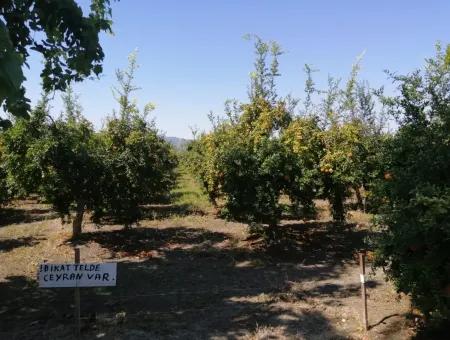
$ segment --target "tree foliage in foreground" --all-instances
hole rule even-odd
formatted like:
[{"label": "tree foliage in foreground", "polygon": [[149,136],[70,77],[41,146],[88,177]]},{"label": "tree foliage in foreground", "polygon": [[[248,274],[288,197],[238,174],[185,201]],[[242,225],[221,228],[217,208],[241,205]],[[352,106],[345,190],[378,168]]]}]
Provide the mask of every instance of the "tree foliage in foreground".
[{"label": "tree foliage in foreground", "polygon": [[397,133],[388,141],[384,155],[384,160],[386,167],[385,180],[379,183],[377,195],[382,203],[379,225],[382,229],[382,236],[376,241],[376,265],[384,267],[388,276],[399,291],[411,295],[414,304],[422,310],[426,316],[438,319],[450,317],[450,141],[450,63],[438,45],[437,56],[427,61],[424,71],[417,71],[405,76],[393,76],[398,85],[400,96],[386,99],[392,113],[397,117],[400,126]]},{"label": "tree foliage in foreground", "polygon": [[[101,73],[104,54],[99,42],[99,35],[101,31],[111,32],[111,12],[109,0],[91,0],[89,13],[85,15],[75,0],[2,0],[0,4],[0,103],[5,111],[17,117],[27,117],[30,107],[22,84],[25,79],[22,70],[24,66],[28,66],[27,61],[31,49],[40,54],[44,60],[44,67],[41,73],[43,87],[46,92],[54,90],[64,90],[71,81],[79,81],[93,74],[97,75]],[[0,127],[10,126],[10,122],[6,120],[0,120]]]}]

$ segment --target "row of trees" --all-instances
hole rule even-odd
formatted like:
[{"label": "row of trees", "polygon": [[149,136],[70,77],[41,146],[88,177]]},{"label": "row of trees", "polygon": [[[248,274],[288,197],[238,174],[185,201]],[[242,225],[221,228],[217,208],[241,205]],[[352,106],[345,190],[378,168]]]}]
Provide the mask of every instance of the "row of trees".
[{"label": "row of trees", "polygon": [[[328,90],[322,91],[316,89],[312,76],[313,70],[309,65],[305,66],[307,77],[305,90],[306,94],[300,116],[293,113],[299,101],[290,96],[280,97],[276,91],[275,82],[278,73],[278,58],[281,53],[280,47],[274,42],[267,43],[256,37],[255,44],[256,55],[255,70],[251,76],[249,103],[227,102],[225,119],[211,116],[213,127],[212,132],[201,134],[191,145],[187,156],[192,170],[200,179],[213,204],[217,205],[218,200],[223,202],[223,212],[233,218],[259,224],[267,224],[272,233],[281,215],[280,196],[284,194],[289,196],[294,212],[307,216],[315,215],[314,198],[329,198],[335,221],[341,222],[345,220],[346,200],[353,191],[362,207],[365,203],[365,196],[371,192],[374,180],[381,172],[378,151],[386,136],[382,131],[380,118],[375,114],[373,97],[366,84],[358,81],[359,59],[354,65],[349,79],[342,89],[338,81],[330,77]],[[312,97],[320,97],[320,103],[314,104]]]},{"label": "row of trees", "polygon": [[[168,196],[175,181],[176,158],[171,148],[159,134],[153,122],[146,119],[153,107],[149,103],[141,112],[131,96],[138,89],[133,82],[135,72],[137,68],[136,55],[132,54],[129,59],[129,66],[127,70],[116,71],[118,86],[114,91],[120,109],[107,118],[104,128],[96,132],[90,122],[84,118],[76,97],[69,86],[63,95],[64,111],[56,120],[52,118],[49,111],[48,95],[45,95],[30,115],[29,119],[17,118],[13,125],[1,135],[1,156],[0,184],[2,188],[1,198],[5,200],[12,195],[20,196],[37,193],[52,205],[64,220],[73,220],[73,235],[78,236],[81,232],[82,222],[85,211],[90,210],[93,221],[98,222],[105,217],[113,218],[116,222],[124,224],[127,229],[141,217],[143,204],[157,202]],[[71,212],[75,212],[73,219]]]},{"label": "row of trees", "polygon": [[[327,91],[317,91],[312,75],[314,71],[309,65],[305,66],[306,76],[305,97],[300,114],[294,114],[294,109],[300,102],[290,96],[280,97],[276,91],[275,80],[278,75],[278,58],[281,54],[280,47],[274,42],[267,43],[256,37],[255,44],[256,56],[255,71],[251,74],[248,103],[226,102],[224,119],[211,115],[212,131],[198,135],[188,148],[187,163],[202,184],[211,201],[226,216],[247,222],[266,237],[269,244],[277,244],[281,238],[277,226],[281,213],[280,197],[287,194],[295,212],[307,216],[315,213],[314,199],[327,198],[331,204],[334,221],[341,222],[345,221],[346,203],[350,195],[354,195],[359,205],[376,213],[378,233],[372,240],[375,251],[375,266],[382,266],[399,291],[411,295],[414,303],[429,317],[446,318],[450,316],[450,127],[450,47],[445,52],[438,44],[436,57],[427,61],[424,71],[417,71],[405,76],[390,75],[400,91],[396,97],[385,97],[381,91],[370,90],[367,84],[357,80],[360,58],[354,65],[348,80],[342,87],[339,80],[329,78]],[[398,131],[392,134],[383,129],[384,116],[396,119]]]}]

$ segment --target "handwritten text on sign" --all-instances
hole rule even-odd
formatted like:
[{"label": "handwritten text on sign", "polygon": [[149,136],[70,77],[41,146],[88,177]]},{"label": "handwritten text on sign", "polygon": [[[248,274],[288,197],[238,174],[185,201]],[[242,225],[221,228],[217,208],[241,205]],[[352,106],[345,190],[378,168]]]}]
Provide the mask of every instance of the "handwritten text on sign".
[{"label": "handwritten text on sign", "polygon": [[111,286],[116,286],[116,281],[117,263],[93,263],[85,264],[81,263],[73,264],[56,264],[44,263],[39,266],[38,271],[38,276],[39,286],[43,288],[64,287],[88,287]]}]

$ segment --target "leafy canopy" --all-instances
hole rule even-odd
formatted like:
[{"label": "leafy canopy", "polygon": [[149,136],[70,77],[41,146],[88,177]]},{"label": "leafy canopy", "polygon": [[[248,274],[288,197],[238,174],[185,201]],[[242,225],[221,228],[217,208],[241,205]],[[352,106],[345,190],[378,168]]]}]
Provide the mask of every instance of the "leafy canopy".
[{"label": "leafy canopy", "polygon": [[384,180],[379,182],[376,193],[381,203],[379,225],[382,230],[382,236],[376,240],[376,264],[385,268],[389,279],[393,281],[398,290],[411,296],[414,304],[422,310],[426,316],[437,319],[450,318],[450,266],[450,221],[450,65],[447,55],[438,44],[436,57],[426,60],[425,68],[404,76],[393,75],[393,79],[398,84],[399,96],[385,99],[391,114],[396,117],[400,126],[396,134],[389,139],[384,154],[385,173]]},{"label": "leafy canopy", "polygon": [[[45,92],[56,90],[65,90],[70,81],[79,81],[93,74],[97,75],[101,73],[104,54],[99,41],[99,35],[100,31],[111,32],[111,15],[110,0],[92,0],[88,14],[84,14],[81,8],[75,0],[2,0],[0,4],[0,104],[6,112],[18,117],[26,117],[30,108],[22,83],[25,79],[22,70],[24,66],[28,66],[27,61],[31,50],[41,54],[44,60],[44,66],[41,72],[42,84]],[[10,126],[9,122],[5,120],[0,120],[2,127]]]}]

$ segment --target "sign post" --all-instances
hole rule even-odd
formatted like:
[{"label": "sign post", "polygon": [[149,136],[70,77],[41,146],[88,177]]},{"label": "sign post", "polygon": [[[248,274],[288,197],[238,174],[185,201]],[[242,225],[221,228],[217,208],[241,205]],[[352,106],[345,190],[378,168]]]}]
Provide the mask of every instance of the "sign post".
[{"label": "sign post", "polygon": [[[74,294],[75,302],[75,313],[76,327],[76,331],[77,339],[80,339],[81,335],[81,316],[80,295],[80,289],[77,285],[75,288],[75,296]],[[75,264],[79,264],[80,262],[80,248],[81,247],[77,246],[74,248],[75,254]]]},{"label": "sign post", "polygon": [[76,326],[76,333],[78,340],[81,335],[81,320],[80,297],[80,287],[89,287],[116,286],[117,263],[81,263],[80,258],[80,247],[74,247],[75,262],[71,264],[64,263],[54,264],[46,262],[39,265],[38,274],[39,287],[44,288],[56,288],[65,287],[74,288],[74,294],[75,310],[74,314]]},{"label": "sign post", "polygon": [[365,255],[364,251],[359,253],[360,271],[361,290],[361,294],[363,303],[363,322],[364,328],[367,332],[368,328],[368,318],[367,303],[367,299],[365,283]]}]

